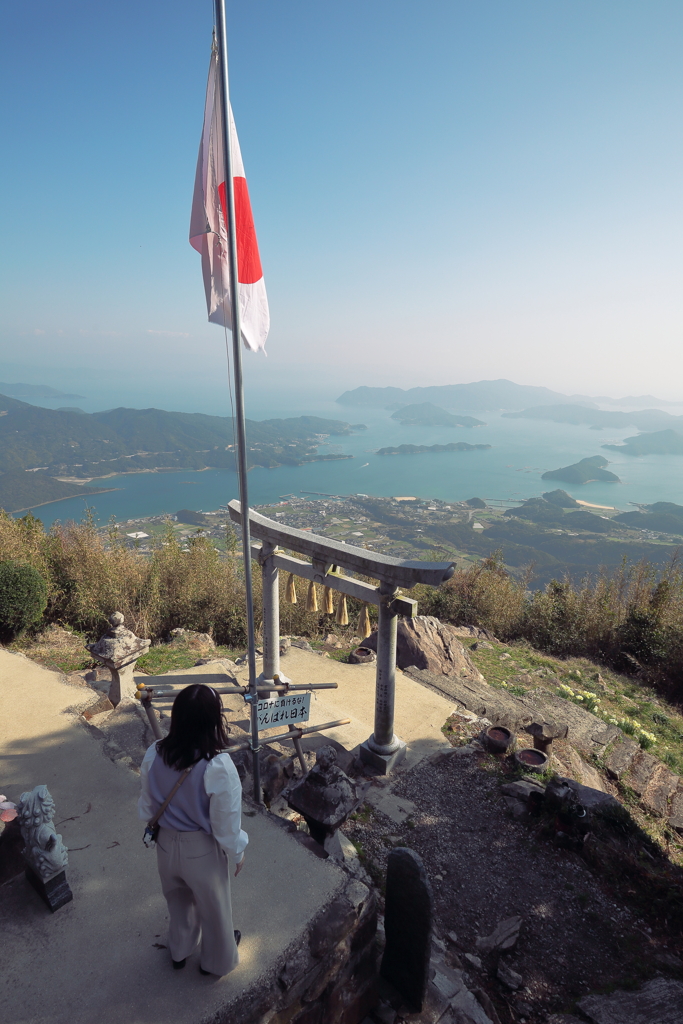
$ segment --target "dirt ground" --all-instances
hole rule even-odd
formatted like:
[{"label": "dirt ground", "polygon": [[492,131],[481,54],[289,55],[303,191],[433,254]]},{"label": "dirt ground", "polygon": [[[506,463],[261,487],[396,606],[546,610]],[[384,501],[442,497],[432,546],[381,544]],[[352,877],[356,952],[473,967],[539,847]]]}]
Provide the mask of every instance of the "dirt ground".
[{"label": "dirt ground", "polygon": [[[576,1000],[590,992],[608,992],[616,988],[639,987],[643,981],[658,974],[683,978],[681,936],[649,924],[623,902],[606,879],[593,871],[577,851],[560,848],[539,833],[533,822],[520,822],[510,819],[499,791],[507,769],[503,759],[484,754],[453,755],[438,764],[423,762],[400,776],[392,790],[414,802],[417,811],[402,827],[378,811],[367,808],[342,828],[359,849],[380,888],[390,847],[399,845],[412,847],[423,859],[433,889],[437,930],[446,942],[454,966],[465,968],[469,988],[483,987],[493,1001],[502,1024],[524,1021],[541,1024],[550,1013],[571,1012]],[[524,919],[517,947],[501,959],[524,979],[519,991],[513,992],[496,978],[498,955],[483,955],[476,949],[476,936],[491,934],[499,920],[517,915]],[[467,956],[480,957],[480,965]]]}]

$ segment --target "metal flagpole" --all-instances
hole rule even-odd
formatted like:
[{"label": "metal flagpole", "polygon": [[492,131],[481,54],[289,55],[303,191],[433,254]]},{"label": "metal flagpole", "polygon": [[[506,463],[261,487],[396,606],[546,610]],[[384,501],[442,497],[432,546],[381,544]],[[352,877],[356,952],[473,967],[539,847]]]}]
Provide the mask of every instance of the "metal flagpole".
[{"label": "metal flagpole", "polygon": [[225,0],[215,0],[215,4],[223,120],[223,131],[228,247],[229,280],[234,377],[236,404],[237,455],[240,500],[242,517],[242,539],[246,597],[251,734],[251,747],[253,754],[253,781],[255,802],[262,803],[260,774],[257,708],[256,662],[248,491],[247,486],[247,457],[242,366],[242,351],[239,297],[238,265],[230,126],[229,115],[230,111]]}]

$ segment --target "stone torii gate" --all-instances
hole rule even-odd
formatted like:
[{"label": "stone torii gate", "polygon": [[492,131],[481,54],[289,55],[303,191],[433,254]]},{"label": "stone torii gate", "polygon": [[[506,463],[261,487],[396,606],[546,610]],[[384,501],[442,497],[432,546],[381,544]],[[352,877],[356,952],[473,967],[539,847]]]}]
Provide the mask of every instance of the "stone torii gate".
[{"label": "stone torii gate", "polygon": [[[405,757],[406,744],[394,735],[394,721],[397,619],[398,615],[414,617],[418,602],[398,594],[398,588],[409,589],[420,583],[438,587],[454,574],[455,563],[402,560],[283,525],[250,510],[249,521],[251,537],[262,541],[252,546],[252,556],[261,565],[263,590],[263,670],[258,680],[259,690],[266,690],[276,675],[281,682],[286,681],[280,670],[279,569],[378,607],[378,630],[374,732],[360,747],[360,756],[365,763],[386,774]],[[334,566],[380,581],[377,587],[331,570]],[[232,521],[242,526],[241,503],[234,499],[227,507]],[[280,546],[311,558],[310,563],[280,552]]]}]

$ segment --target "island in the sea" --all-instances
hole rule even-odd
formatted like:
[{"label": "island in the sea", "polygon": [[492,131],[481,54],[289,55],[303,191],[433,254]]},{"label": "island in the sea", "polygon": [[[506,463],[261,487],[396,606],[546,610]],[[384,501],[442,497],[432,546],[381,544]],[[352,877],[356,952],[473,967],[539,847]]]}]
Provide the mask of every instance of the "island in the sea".
[{"label": "island in the sea", "polygon": [[560,488],[550,492],[544,492],[542,496],[546,501],[561,508],[580,508],[580,504],[565,491]]},{"label": "island in the sea", "polygon": [[593,456],[581,460],[575,464],[551,471],[547,471],[542,475],[542,479],[560,480],[572,484],[581,484],[593,482],[621,482],[618,476],[604,468],[608,465],[608,460],[601,456]]},{"label": "island in the sea", "polygon": [[428,453],[456,452],[490,449],[492,446],[488,444],[469,444],[465,442],[452,442],[444,445],[436,444],[429,446],[422,445],[404,444],[397,447],[385,447],[377,450],[377,455],[410,455]]},{"label": "island in the sea", "polygon": [[670,429],[642,434],[627,438],[620,444],[606,444],[601,447],[634,456],[654,454],[683,454],[683,434]]},{"label": "island in the sea", "polygon": [[401,407],[392,414],[392,418],[404,425],[412,425],[464,427],[486,426],[484,422],[473,417],[460,414],[452,414],[430,402],[425,402]]}]

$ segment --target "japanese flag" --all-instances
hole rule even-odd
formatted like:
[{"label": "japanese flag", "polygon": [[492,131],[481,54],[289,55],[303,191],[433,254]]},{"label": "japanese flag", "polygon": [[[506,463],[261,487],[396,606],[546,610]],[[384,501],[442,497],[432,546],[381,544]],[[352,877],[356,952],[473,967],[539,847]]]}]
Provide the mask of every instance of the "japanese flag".
[{"label": "japanese flag", "polygon": [[[207,88],[203,129],[197,164],[190,227],[190,244],[201,254],[203,274],[209,321],[231,328],[226,201],[226,178],[224,163],[222,100],[217,50],[214,46],[211,58]],[[229,110],[237,243],[240,317],[242,338],[246,347],[253,351],[264,349],[270,325],[269,309],[243,164],[233,116]]]}]

